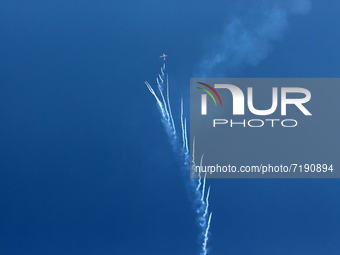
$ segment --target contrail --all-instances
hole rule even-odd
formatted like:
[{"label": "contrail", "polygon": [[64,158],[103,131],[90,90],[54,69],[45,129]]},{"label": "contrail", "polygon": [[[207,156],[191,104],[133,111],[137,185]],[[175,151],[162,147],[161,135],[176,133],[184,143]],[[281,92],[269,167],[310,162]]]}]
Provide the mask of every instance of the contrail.
[{"label": "contrail", "polygon": [[[188,141],[187,130],[187,120],[184,116],[183,101],[182,97],[181,100],[180,120],[181,124],[182,146],[180,151],[176,150],[176,148],[180,148],[174,121],[172,114],[170,102],[168,76],[166,73],[166,101],[163,92],[165,77],[165,62],[161,68],[161,76],[160,73],[156,79],[159,91],[158,96],[149,83],[145,82],[147,87],[156,100],[156,101],[161,113],[161,119],[174,147],[176,153],[182,156],[184,168],[189,171],[190,161]],[[201,233],[199,238],[202,239],[202,245],[200,253],[202,255],[208,255],[207,245],[212,215],[212,213],[210,213],[208,218],[210,187],[208,188],[206,196],[205,194],[206,178],[206,172],[203,181],[203,187],[202,184],[201,172],[198,172],[198,178],[191,178],[189,181],[194,198],[193,200]],[[195,168],[195,137],[193,141],[192,166]],[[200,170],[203,162],[203,154],[200,161]]]}]

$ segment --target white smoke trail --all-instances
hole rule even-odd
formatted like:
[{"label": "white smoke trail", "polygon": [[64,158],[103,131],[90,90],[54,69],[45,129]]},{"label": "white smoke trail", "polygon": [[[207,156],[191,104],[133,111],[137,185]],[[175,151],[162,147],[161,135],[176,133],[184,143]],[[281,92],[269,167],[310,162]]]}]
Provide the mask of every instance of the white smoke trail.
[{"label": "white smoke trail", "polygon": [[[173,135],[175,138],[176,134],[176,130],[174,120],[172,114],[171,106],[170,101],[169,89],[168,74],[167,77],[167,106],[168,104],[170,118],[173,131]],[[161,70],[164,77],[164,75],[163,68],[161,68]],[[165,65],[164,63],[164,67],[165,69]]]},{"label": "white smoke trail", "polygon": [[166,117],[166,121],[168,122],[170,121],[170,117],[167,107],[168,109],[168,106],[166,102],[165,101],[164,94],[163,96],[162,88],[159,82],[158,83],[158,79],[157,78],[158,87],[161,97],[162,97],[163,105],[165,111]]},{"label": "white smoke trail", "polygon": [[163,93],[164,87],[164,79],[165,75],[163,70],[165,69],[165,62],[162,68],[161,66],[161,71],[162,75],[161,77],[160,73],[156,79],[159,95],[156,94],[156,93],[151,86],[147,81],[145,83],[150,92],[154,97],[156,100],[158,105],[161,112],[162,117],[161,119],[166,129],[166,130],[171,137],[173,143],[177,138],[173,117],[172,115],[170,102],[169,95],[169,91],[168,82],[167,85],[167,99],[166,101]]},{"label": "white smoke trail", "polygon": [[209,199],[210,191],[210,187],[209,185],[208,191],[206,197],[206,204],[205,211],[203,215],[204,219],[207,215],[209,206]]},{"label": "white smoke trail", "polygon": [[145,83],[151,93],[155,98],[159,107],[160,108],[163,119],[166,119],[166,115],[163,104],[161,102],[156,94],[149,83],[146,81]]},{"label": "white smoke trail", "polygon": [[[211,221],[212,213],[210,213],[209,218],[207,217],[209,209],[209,203],[210,187],[208,188],[207,195],[205,196],[206,176],[206,172],[203,181],[203,186],[201,190],[201,170],[198,173],[198,179],[191,179],[193,187],[195,198],[197,205],[196,213],[198,214],[198,219],[201,229],[203,237],[203,242],[202,246],[201,255],[205,255],[208,254],[207,245],[210,226]],[[187,152],[188,154],[189,150],[187,148],[187,142],[188,142],[187,137],[186,121],[184,121],[184,126],[182,123],[182,135],[186,138],[183,142],[183,147],[181,147],[186,149],[183,153]],[[192,165],[194,169],[196,165],[195,160],[195,138],[193,139],[192,156]],[[201,169],[204,155],[204,153],[201,157],[200,165],[200,169]],[[181,109],[183,109],[183,99],[181,102]],[[181,121],[183,124],[183,114],[181,114]],[[183,112],[183,110],[180,111]],[[205,201],[204,200],[205,197]]]},{"label": "white smoke trail", "polygon": [[[197,76],[217,75],[218,73],[223,74],[226,70],[246,65],[255,66],[267,56],[272,49],[272,44],[276,41],[280,40],[288,25],[288,16],[291,14],[305,14],[309,12],[311,6],[309,0],[279,0],[275,1],[263,0],[260,6],[253,8],[243,17],[234,17],[224,29],[222,35],[212,41],[214,45],[210,46],[209,50],[200,63]],[[199,170],[197,179],[191,179],[190,181],[193,193],[198,222],[201,229],[202,241],[201,255],[207,255],[208,251],[207,247],[212,216],[212,211],[209,215],[209,207],[210,185],[205,195],[206,183],[206,172],[202,182],[202,177]],[[171,109],[169,95],[169,86],[168,75],[166,78],[166,101],[163,94],[165,75],[165,62],[160,73],[156,79],[158,86],[160,96],[157,96],[149,83],[145,82],[150,92],[154,96],[161,111],[161,118],[170,138],[178,143],[175,125]],[[180,122],[181,120],[182,146],[181,155],[183,156],[184,166],[190,165],[186,118],[184,118],[183,101],[182,97],[181,101]],[[195,139],[193,145],[192,166],[195,167]],[[202,166],[203,154],[200,163],[200,170]]]},{"label": "white smoke trail", "polygon": [[202,191],[201,202],[204,203],[204,197],[205,193],[204,195],[205,191],[206,179],[206,174],[207,174],[205,171],[205,177],[203,179],[203,186]]},{"label": "white smoke trail", "polygon": [[181,123],[182,143],[182,151],[184,151],[185,141],[185,134],[184,127],[183,118],[184,120],[183,115],[183,98],[181,98],[181,113],[180,117]]},{"label": "white smoke trail", "polygon": [[[207,52],[201,61],[198,69],[195,75],[197,77],[217,76],[222,75],[228,70],[247,65],[256,66],[269,54],[272,49],[272,44],[281,39],[288,25],[288,16],[291,14],[307,14],[311,7],[310,0],[278,0],[274,1],[264,0],[259,2],[255,2],[256,5],[261,4],[250,9],[243,17],[235,17],[226,25],[221,35],[214,40],[209,39],[211,43]],[[198,203],[197,212],[199,216],[199,223],[203,230],[203,241],[201,255],[206,255],[208,252],[207,245],[209,237],[209,233],[212,216],[212,211],[209,215],[209,206],[210,186],[205,196],[206,182],[206,172],[202,184],[200,171],[198,177],[197,185],[194,180],[196,196]],[[185,130],[185,122],[183,125],[183,102],[181,102],[181,119],[183,147],[184,152],[187,147],[185,144],[186,135]],[[196,166],[194,162],[194,155],[192,157],[192,166]],[[203,158],[202,154],[200,165],[201,170]],[[195,139],[193,144],[193,155],[195,145]]]},{"label": "white smoke trail", "polygon": [[212,212],[211,212],[208,219],[206,230],[204,234],[204,238],[202,250],[203,250],[203,253],[201,254],[206,255],[208,253],[207,246],[207,244],[209,237],[208,237],[210,226],[212,216]]},{"label": "white smoke trail", "polygon": [[[197,179],[190,179],[192,190],[194,196],[195,210],[197,214],[197,219],[201,230],[202,246],[200,254],[205,255],[208,253],[207,244],[212,214],[211,212],[208,218],[210,187],[208,189],[207,194],[205,197],[206,175],[203,179],[203,187],[202,185],[201,174],[199,171]],[[169,92],[169,87],[168,74],[166,78],[167,92],[166,101],[163,94],[163,89],[165,73],[164,74],[165,66],[165,62],[161,70],[162,77],[160,73],[156,79],[158,86],[160,97],[156,95],[150,84],[146,81],[145,83],[149,90],[156,100],[161,112],[161,119],[171,139],[178,142],[176,132],[175,125],[171,110]],[[184,115],[183,102],[183,98],[181,98],[181,108],[180,115],[182,142],[182,149],[179,153],[183,158],[183,164],[188,171],[186,166],[190,165],[189,151],[187,129],[187,121]],[[193,144],[192,165],[195,169],[195,141]],[[201,169],[203,158],[203,154],[200,163],[200,169]],[[175,148],[179,148],[176,144]]]},{"label": "white smoke trail", "polygon": [[185,152],[183,153],[188,154],[189,152],[188,144],[187,129],[187,123],[186,125],[187,121],[185,117],[184,122],[184,129],[185,131],[184,136],[185,146],[184,144],[185,150]]},{"label": "white smoke trail", "polygon": [[311,10],[311,4],[309,0],[264,0],[249,3],[250,7],[244,14],[233,18],[224,28],[221,34],[213,39],[209,38],[208,48],[200,63],[195,76],[200,77],[206,77],[219,76],[224,74],[228,71],[249,65],[254,66],[258,65],[272,50],[273,44],[281,39],[288,26],[288,19],[290,15],[295,14],[305,15]]},{"label": "white smoke trail", "polygon": [[[159,73],[159,77],[162,83],[164,82]],[[161,70],[162,70],[162,69],[161,68]]]},{"label": "white smoke trail", "polygon": [[[201,188],[201,171],[199,171],[198,176],[198,184],[196,188],[196,192],[197,191]],[[202,168],[203,158],[204,158],[204,154],[202,154],[200,162],[200,169]],[[194,149],[193,150],[193,162],[194,160]],[[195,145],[193,142],[193,149],[195,146]],[[195,168],[193,171],[194,173]],[[194,166],[194,163],[193,164]]]},{"label": "white smoke trail", "polygon": [[[198,201],[198,204],[196,212],[197,212],[199,221],[199,225],[200,225],[203,237],[203,241],[202,246],[201,255],[205,255],[208,254],[207,245],[211,221],[212,213],[210,213],[208,218],[209,205],[210,187],[209,185],[209,187],[206,196],[204,195],[205,191],[206,179],[206,173],[204,178],[203,179],[203,185],[202,189],[200,189],[201,185],[201,179],[200,172],[198,173],[199,179],[198,177],[197,185],[194,181],[194,185],[196,185],[195,192],[196,197],[196,201]],[[193,143],[193,153],[192,158],[193,162],[193,166],[195,166],[194,159],[194,154],[195,148],[194,150],[195,143]],[[200,165],[200,170],[201,168],[204,154],[203,156],[202,154]],[[205,200],[204,202],[204,198],[205,196]]]},{"label": "white smoke trail", "polygon": [[[209,218],[207,217],[209,209],[209,204],[210,186],[209,186],[206,197],[205,195],[206,177],[206,171],[203,180],[203,186],[201,190],[201,173],[200,173],[202,165],[204,153],[201,157],[200,166],[200,170],[198,173],[198,179],[191,179],[191,183],[193,188],[195,198],[194,199],[197,205],[196,213],[198,214],[198,221],[201,228],[201,232],[203,236],[203,242],[202,246],[201,255],[205,255],[208,254],[207,245],[210,226],[211,221],[212,213],[210,213]],[[195,137],[193,140],[192,163],[194,169],[196,165],[195,160]],[[182,131],[185,135],[186,138],[186,129],[183,129]],[[205,196],[205,201],[203,200]]]}]

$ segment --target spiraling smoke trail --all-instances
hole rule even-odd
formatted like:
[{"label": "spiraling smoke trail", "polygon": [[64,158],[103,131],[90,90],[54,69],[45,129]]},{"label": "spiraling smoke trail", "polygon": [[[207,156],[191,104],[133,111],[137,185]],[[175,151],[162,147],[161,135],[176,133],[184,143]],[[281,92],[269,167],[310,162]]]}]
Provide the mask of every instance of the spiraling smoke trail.
[{"label": "spiraling smoke trail", "polygon": [[[206,184],[206,173],[203,179],[199,171],[198,178],[194,178],[190,179],[190,185],[194,198],[195,211],[197,214],[198,223],[201,230],[202,246],[200,254],[203,255],[208,255],[207,243],[209,238],[209,233],[212,215],[211,212],[208,217],[209,207],[209,203],[210,187],[208,188],[206,196],[205,194]],[[164,62],[161,72],[156,79],[159,92],[157,95],[151,86],[147,81],[145,83],[150,92],[154,96],[161,114],[161,119],[175,149],[179,147],[175,125],[171,109],[169,93],[169,88],[168,75],[166,75],[166,101],[163,93],[165,80],[165,64]],[[183,98],[181,98],[181,107],[180,118],[181,126],[182,144],[181,151],[176,151],[183,159],[183,164],[189,172],[188,166],[190,166],[190,161],[188,141],[187,130],[187,121],[184,115],[183,102]],[[193,143],[192,164],[193,168],[195,168],[195,138]],[[203,154],[199,165],[202,166]],[[202,178],[203,180],[203,186],[202,183]]]}]

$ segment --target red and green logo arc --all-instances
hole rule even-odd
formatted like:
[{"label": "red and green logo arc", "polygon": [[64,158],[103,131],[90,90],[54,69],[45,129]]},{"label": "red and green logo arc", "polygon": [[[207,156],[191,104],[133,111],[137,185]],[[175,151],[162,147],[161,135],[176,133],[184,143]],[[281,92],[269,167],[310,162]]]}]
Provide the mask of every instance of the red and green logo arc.
[{"label": "red and green logo arc", "polygon": [[[200,82],[196,82],[210,89],[217,97],[222,107],[222,102],[220,97],[216,90],[211,86],[207,84]],[[197,88],[201,90],[202,90],[208,94],[213,100],[215,104],[216,107],[217,105],[217,103],[214,96],[213,95],[210,91],[204,88],[198,87]]]}]

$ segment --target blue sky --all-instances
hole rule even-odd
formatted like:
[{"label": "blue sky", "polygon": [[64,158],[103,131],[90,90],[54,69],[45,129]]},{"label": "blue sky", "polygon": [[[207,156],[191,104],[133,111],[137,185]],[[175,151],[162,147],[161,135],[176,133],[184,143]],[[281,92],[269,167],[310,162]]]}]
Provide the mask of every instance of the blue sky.
[{"label": "blue sky", "polygon": [[[236,4],[232,1],[100,1],[16,1],[3,0],[0,4],[0,145],[0,254],[146,254],[199,254],[198,231],[177,156],[173,152],[165,133],[154,101],[144,84],[145,79],[153,83],[162,63],[158,56],[164,52],[169,55],[167,62],[175,116],[178,120],[180,95],[189,95],[189,78],[196,74],[200,64],[215,46],[225,28],[235,18],[251,17],[249,29],[262,21],[261,11],[271,11],[273,1],[242,1]],[[212,180],[211,209],[214,213],[209,246],[212,254],[339,254],[340,225],[339,184],[339,180]],[[218,67],[220,76],[233,77],[338,77],[340,65],[339,2],[334,0],[311,1],[311,10],[304,15],[287,12],[287,24],[278,38],[269,41],[271,50],[254,66],[243,60],[233,68],[222,62]],[[285,11],[287,6],[279,4]]]}]

